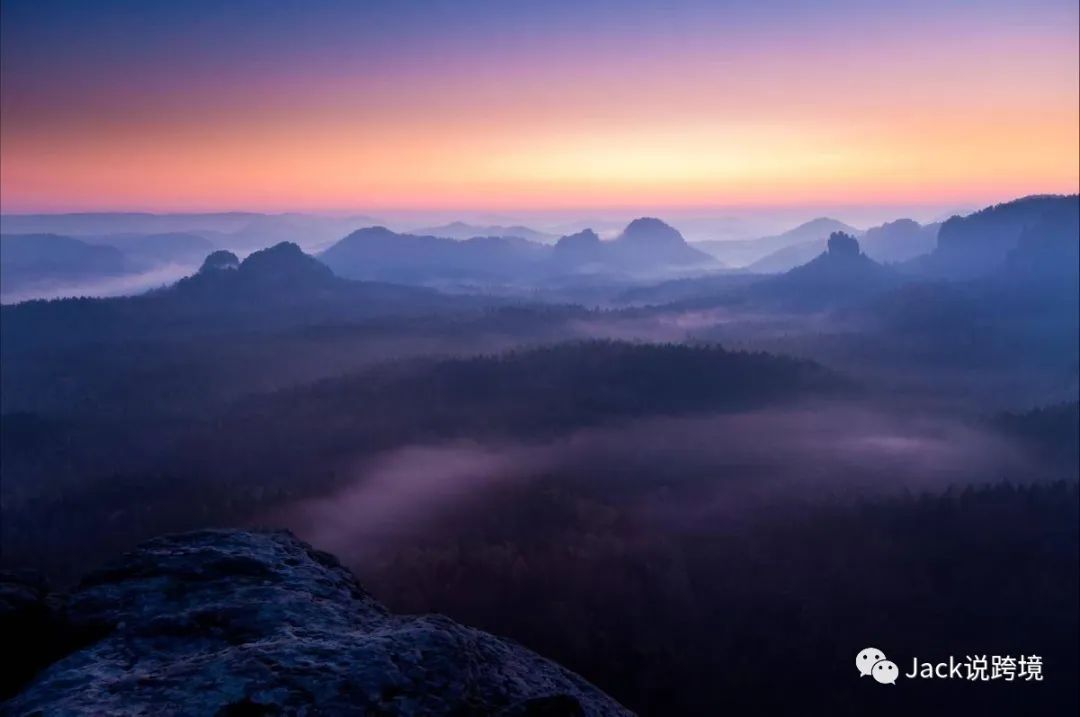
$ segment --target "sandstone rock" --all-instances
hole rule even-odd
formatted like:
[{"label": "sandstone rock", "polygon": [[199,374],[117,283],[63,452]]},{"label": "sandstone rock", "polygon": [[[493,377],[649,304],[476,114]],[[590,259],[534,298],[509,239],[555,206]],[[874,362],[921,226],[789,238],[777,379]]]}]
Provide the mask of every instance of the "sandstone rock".
[{"label": "sandstone rock", "polygon": [[100,637],[41,671],[5,708],[5,714],[126,715],[390,715],[593,716],[628,715],[628,711],[577,675],[512,642],[458,624],[443,616],[394,616],[364,591],[335,558],[310,547],[286,532],[204,531],[156,539],[84,579],[66,600],[66,619],[74,630]]},{"label": "sandstone rock", "polygon": [[829,255],[856,257],[860,255],[860,246],[858,241],[855,237],[843,232],[833,232],[829,237],[827,244]]}]

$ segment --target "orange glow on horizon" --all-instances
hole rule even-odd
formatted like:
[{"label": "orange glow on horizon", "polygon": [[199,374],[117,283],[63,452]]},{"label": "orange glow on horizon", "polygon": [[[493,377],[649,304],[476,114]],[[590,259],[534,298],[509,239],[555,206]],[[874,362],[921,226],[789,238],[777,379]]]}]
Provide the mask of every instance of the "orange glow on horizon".
[{"label": "orange glow on horizon", "polygon": [[1037,118],[999,117],[992,123],[950,125],[933,118],[887,126],[864,121],[834,126],[807,123],[802,126],[709,123],[691,127],[625,126],[611,129],[520,125],[509,132],[497,125],[437,133],[403,123],[376,131],[327,126],[226,128],[204,133],[168,128],[118,134],[108,141],[44,136],[7,145],[0,173],[4,206],[50,209],[51,197],[63,197],[62,209],[219,210],[223,209],[458,208],[543,209],[651,204],[660,206],[788,204],[839,201],[851,203],[962,201],[1039,192],[1075,192],[1080,184],[1078,126],[1080,115],[1075,111]]},{"label": "orange glow on horizon", "polygon": [[1075,34],[963,36],[950,29],[917,28],[926,36],[864,37],[833,46],[816,38],[781,38],[764,47],[734,48],[720,58],[706,42],[658,54],[520,57],[505,66],[465,57],[440,66],[409,65],[392,79],[354,67],[330,67],[316,76],[236,78],[173,88],[104,86],[75,99],[32,94],[4,98],[1,128],[0,199],[3,211],[182,210],[554,209],[629,206],[789,205],[811,203],[978,202],[1035,193],[1073,193],[1080,187],[1080,82]]}]

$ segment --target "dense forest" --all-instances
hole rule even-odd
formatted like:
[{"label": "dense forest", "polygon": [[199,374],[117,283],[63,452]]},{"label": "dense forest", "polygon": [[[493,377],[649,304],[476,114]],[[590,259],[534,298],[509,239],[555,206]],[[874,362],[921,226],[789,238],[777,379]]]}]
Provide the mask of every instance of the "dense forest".
[{"label": "dense forest", "polygon": [[[0,307],[0,568],[33,568],[62,587],[108,557],[164,532],[210,527],[284,527],[343,560],[395,612],[437,612],[510,638],[570,667],[640,714],[797,713],[810,703],[818,713],[910,714],[933,705],[951,710],[1070,714],[1076,710],[1080,405],[1077,401],[1080,306],[1075,272],[1060,271],[1078,200],[1066,196],[947,222],[949,245],[937,258],[880,264],[865,254],[853,234],[833,234],[818,257],[777,277],[728,272],[647,282],[586,278],[534,293],[491,290],[442,293],[429,287],[346,280],[291,243],[278,244],[245,257],[218,250],[191,277],[137,297],[31,301]],[[856,674],[851,660],[870,643],[908,672],[913,658],[937,661],[974,654],[1041,655],[1047,679],[1037,684],[939,682],[900,686],[890,695]],[[995,217],[1002,217],[984,273],[948,272]],[[683,239],[665,230],[659,237],[677,255]],[[634,235],[634,253],[649,243]]]},{"label": "dense forest", "polygon": [[[483,507],[483,518],[467,513],[445,526],[438,538],[400,549],[360,572],[370,585],[400,610],[438,610],[521,641],[581,672],[643,714],[708,714],[720,706],[733,713],[795,714],[811,703],[819,713],[843,713],[870,702],[876,714],[905,715],[930,702],[938,709],[989,713],[1068,714],[1078,705],[1075,687],[1077,616],[1078,493],[1075,481],[1023,487],[1008,483],[841,504],[806,501],[779,502],[734,522],[722,509],[689,525],[671,524],[649,514],[701,499],[697,486],[638,485],[647,510],[625,511],[631,496],[575,489],[579,475],[540,481],[523,494],[501,495]],[[1036,651],[1047,665],[1046,682],[1034,684],[925,683],[879,699],[874,685],[858,680],[852,667],[855,654],[869,643],[879,647],[907,673],[913,659],[938,661],[970,655]]]},{"label": "dense forest", "polygon": [[[96,398],[91,414],[79,407],[63,419],[30,412],[12,412],[3,417],[5,543],[9,555],[38,550],[74,570],[83,563],[80,551],[94,548],[72,526],[82,522],[88,531],[105,516],[118,525],[109,531],[108,546],[151,534],[166,524],[174,529],[198,526],[207,520],[240,520],[279,501],[319,493],[335,487],[347,462],[405,445],[461,439],[544,439],[580,427],[622,419],[724,410],[732,411],[852,391],[842,380],[810,362],[766,355],[730,352],[715,348],[587,341],[488,356],[453,359],[421,359],[376,367],[358,374],[241,399],[215,411],[205,402],[200,413],[171,409],[156,376],[147,376],[145,388],[129,373],[123,391]],[[141,410],[130,401],[151,396],[157,400]],[[195,489],[195,503],[179,498]],[[65,550],[56,550],[57,540],[68,544]]]}]

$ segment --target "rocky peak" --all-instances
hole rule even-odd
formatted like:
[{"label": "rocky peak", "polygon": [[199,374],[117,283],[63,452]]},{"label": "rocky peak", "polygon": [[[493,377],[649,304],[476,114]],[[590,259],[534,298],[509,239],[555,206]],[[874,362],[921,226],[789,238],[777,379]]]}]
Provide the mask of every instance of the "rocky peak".
[{"label": "rocky peak", "polygon": [[262,283],[282,283],[287,288],[298,280],[323,280],[333,278],[331,270],[314,258],[304,253],[299,246],[291,242],[282,242],[271,247],[257,251],[248,256],[239,266],[239,272],[244,278],[257,280]]},{"label": "rocky peak", "polygon": [[829,236],[828,243],[828,255],[836,257],[856,257],[860,255],[860,248],[858,240],[852,235],[842,232],[834,232]]},{"label": "rocky peak", "polygon": [[334,557],[316,550],[286,532],[203,531],[153,540],[89,576],[56,609],[69,632],[95,637],[42,670],[5,706],[10,714],[123,715],[166,714],[243,714],[530,715],[629,715],[627,711],[582,678],[520,646],[438,616],[397,616],[375,601]]},{"label": "rocky peak", "polygon": [[238,257],[232,252],[227,250],[217,250],[208,255],[204,261],[199,271],[201,273],[206,273],[221,270],[234,270],[238,268],[240,264]]}]

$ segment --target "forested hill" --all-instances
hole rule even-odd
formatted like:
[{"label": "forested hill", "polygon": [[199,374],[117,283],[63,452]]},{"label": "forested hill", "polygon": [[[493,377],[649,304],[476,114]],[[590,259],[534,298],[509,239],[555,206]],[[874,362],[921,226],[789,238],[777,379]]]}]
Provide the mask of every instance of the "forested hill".
[{"label": "forested hill", "polygon": [[77,298],[48,301],[32,301],[0,308],[5,352],[16,352],[28,347],[164,337],[169,339],[225,331],[274,330],[298,326],[437,313],[491,304],[482,298],[449,297],[429,289],[343,279],[294,244],[283,243],[254,253],[240,263],[228,252],[216,252],[197,274],[181,280],[172,286],[140,296],[102,299]]}]

